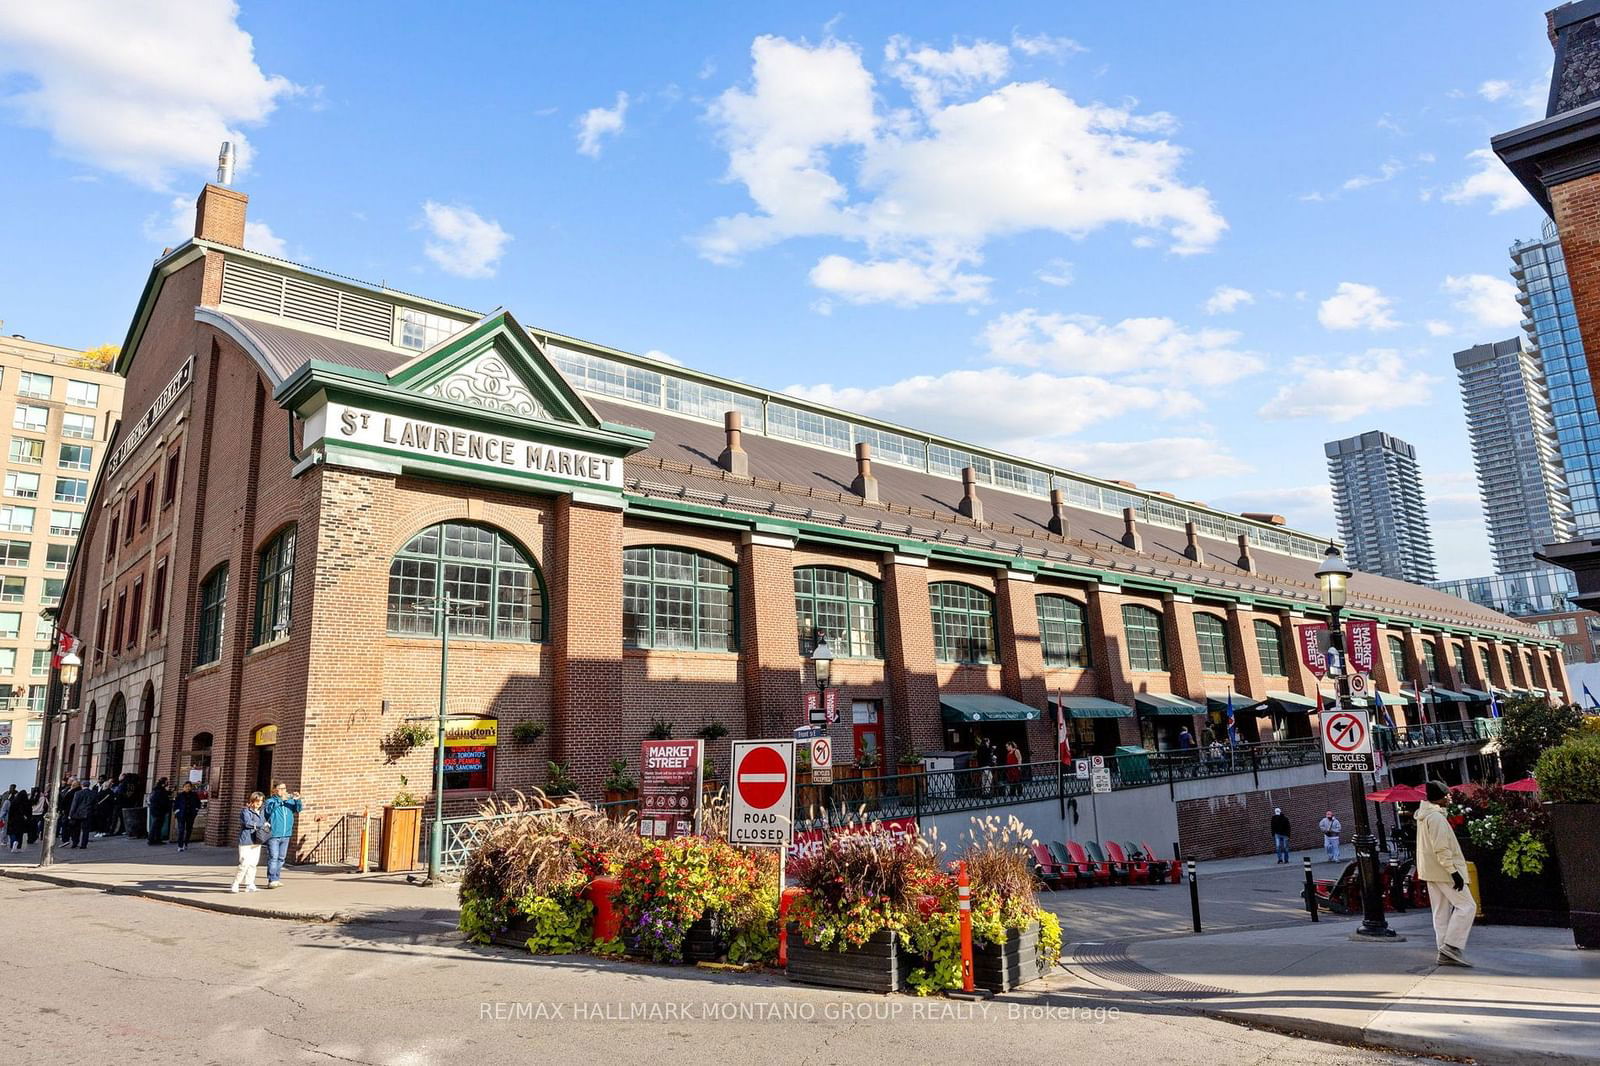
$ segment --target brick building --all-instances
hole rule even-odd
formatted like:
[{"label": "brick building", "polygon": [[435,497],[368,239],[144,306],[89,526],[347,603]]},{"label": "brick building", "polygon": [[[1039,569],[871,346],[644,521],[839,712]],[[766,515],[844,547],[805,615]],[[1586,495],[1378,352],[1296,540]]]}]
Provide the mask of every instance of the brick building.
[{"label": "brick building", "polygon": [[[1234,701],[1244,739],[1313,735],[1316,684],[1293,651],[1293,628],[1321,612],[1313,576],[1323,544],[1269,516],[1241,516],[1006,456],[520,325],[504,310],[484,315],[324,274],[242,249],[246,197],[229,187],[205,187],[194,238],[155,263],[117,367],[126,379],[125,419],[97,487],[64,607],[64,624],[90,646],[66,756],[70,770],[98,773],[109,749],[105,723],[121,712],[149,778],[200,776],[224,811],[271,778],[294,782],[324,816],[386,803],[405,777],[420,796],[429,788],[434,749],[397,744],[398,728],[431,723],[439,693],[438,600],[453,598],[448,701],[453,720],[447,809],[467,813],[487,793],[544,784],[549,761],[568,763],[583,792],[594,794],[614,757],[636,765],[640,740],[658,718],[686,737],[715,722],[737,737],[787,734],[800,720],[813,632],[829,637],[842,712],[834,737],[842,761],[967,746],[983,733],[1050,757],[1055,700],[1070,709],[1078,750],[1144,742],[1163,748]],[[1389,641],[1375,679],[1396,705],[1427,663],[1448,688],[1567,690],[1558,647],[1524,624],[1424,587],[1358,574],[1350,613],[1380,619]]]}]

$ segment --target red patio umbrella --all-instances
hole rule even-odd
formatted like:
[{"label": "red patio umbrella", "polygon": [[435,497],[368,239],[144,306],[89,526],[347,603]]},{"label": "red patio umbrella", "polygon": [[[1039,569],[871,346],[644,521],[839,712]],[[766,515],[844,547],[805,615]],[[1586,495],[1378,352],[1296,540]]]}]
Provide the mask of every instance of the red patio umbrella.
[{"label": "red patio umbrella", "polygon": [[1525,792],[1531,793],[1539,791],[1539,786],[1536,780],[1531,776],[1504,786],[1504,791]]},{"label": "red patio umbrella", "polygon": [[1418,803],[1426,798],[1425,791],[1421,787],[1404,785],[1397,785],[1389,788],[1378,790],[1367,795],[1367,800],[1375,802],[1410,803]]}]

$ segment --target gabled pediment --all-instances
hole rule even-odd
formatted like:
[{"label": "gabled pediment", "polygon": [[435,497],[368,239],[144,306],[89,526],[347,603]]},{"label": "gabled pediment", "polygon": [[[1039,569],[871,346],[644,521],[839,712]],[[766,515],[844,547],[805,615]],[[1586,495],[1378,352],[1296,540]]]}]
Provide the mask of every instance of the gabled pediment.
[{"label": "gabled pediment", "polygon": [[389,373],[390,384],[399,390],[483,410],[488,410],[536,421],[596,428],[601,420],[578,393],[572,389],[551,362],[539,342],[522,327],[509,312],[500,309]]}]

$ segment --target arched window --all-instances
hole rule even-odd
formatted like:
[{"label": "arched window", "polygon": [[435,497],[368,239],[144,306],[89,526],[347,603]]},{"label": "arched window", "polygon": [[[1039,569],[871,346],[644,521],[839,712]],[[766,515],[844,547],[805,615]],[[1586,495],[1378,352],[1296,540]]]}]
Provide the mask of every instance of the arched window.
[{"label": "arched window", "polygon": [[1085,608],[1080,604],[1063,596],[1041,595],[1036,598],[1041,645],[1046,666],[1086,668],[1090,667],[1090,657],[1086,637],[1087,630]]},{"label": "arched window", "polygon": [[1485,644],[1479,644],[1479,657],[1483,682],[1486,687],[1493,685],[1493,674],[1490,647]]},{"label": "arched window", "polygon": [[97,721],[97,708],[95,702],[90,703],[84,723],[82,749],[82,759],[79,771],[79,777],[89,777],[93,769],[94,738]]},{"label": "arched window", "polygon": [[119,777],[123,771],[126,725],[126,706],[123,696],[119,693],[114,698],[106,719],[105,734],[105,753],[102,761],[101,772],[113,778]]},{"label": "arched window", "polygon": [[1122,608],[1124,632],[1130,669],[1145,671],[1167,671],[1167,663],[1163,635],[1162,616],[1155,611],[1139,605],[1125,604]]},{"label": "arched window", "polygon": [[1469,677],[1464,648],[1462,644],[1452,644],[1453,659],[1458,681],[1461,685],[1469,685]]},{"label": "arched window", "polygon": [[936,657],[939,661],[969,663],[994,663],[994,615],[993,596],[979,588],[956,582],[941,582],[929,585],[931,618]]},{"label": "arched window", "polygon": [[540,574],[526,553],[506,535],[490,527],[452,522],[429,527],[414,535],[390,562],[387,609],[387,633],[402,636],[439,636],[439,613],[433,606],[442,599],[449,599],[450,635],[456,637],[522,642],[542,641],[545,630],[545,599]]},{"label": "arched window", "polygon": [[1443,684],[1443,679],[1440,673],[1437,648],[1436,643],[1430,639],[1425,639],[1422,644],[1422,654],[1426,683]]},{"label": "arched window", "polygon": [[1521,656],[1514,647],[1506,646],[1504,652],[1507,668],[1507,676],[1511,684],[1518,687],[1527,687],[1522,666]]},{"label": "arched window", "polygon": [[1258,654],[1262,672],[1267,676],[1287,676],[1287,667],[1281,630],[1279,626],[1269,621],[1258,619],[1254,623]]},{"label": "arched window", "polygon": [[290,627],[294,554],[296,528],[292,524],[281,531],[264,545],[258,554],[258,582],[253,644],[257,646],[287,635]]},{"label": "arched window", "polygon": [[713,557],[684,549],[665,547],[643,547],[624,550],[623,637],[626,646],[641,648],[729,651],[736,650],[734,602],[734,567]]},{"label": "arched window", "polygon": [[794,570],[795,602],[800,653],[808,656],[814,648],[818,632],[828,637],[829,646],[837,657],[881,659],[879,628],[879,587],[876,582],[843,569],[822,567],[802,567]]},{"label": "arched window", "polygon": [[228,566],[224,564],[215,568],[202,582],[199,597],[200,605],[197,629],[195,661],[197,667],[217,661],[220,656],[225,626],[226,604],[228,584]]},{"label": "arched window", "polygon": [[1407,670],[1404,640],[1391,634],[1387,639],[1393,673],[1397,681],[1406,679]]},{"label": "arched window", "polygon": [[1195,613],[1194,622],[1202,671],[1209,674],[1229,674],[1233,673],[1225,619],[1207,613]]}]

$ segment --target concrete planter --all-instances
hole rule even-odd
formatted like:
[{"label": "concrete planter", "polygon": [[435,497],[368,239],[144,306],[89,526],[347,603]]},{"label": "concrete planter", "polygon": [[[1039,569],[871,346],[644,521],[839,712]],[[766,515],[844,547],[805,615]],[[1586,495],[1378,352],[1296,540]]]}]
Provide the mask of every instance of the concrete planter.
[{"label": "concrete planter", "polygon": [[1000,944],[974,943],[973,960],[974,985],[978,988],[997,993],[1004,992],[1044,977],[1048,968],[1039,955],[1039,924],[1036,920],[1023,930],[1008,930],[1006,940]]},{"label": "concrete planter", "polygon": [[808,947],[803,943],[798,926],[791,924],[788,929],[788,957],[787,974],[790,980],[799,983],[880,993],[900,991],[904,977],[898,936],[893,930],[881,930],[860,947],[841,951]]},{"label": "concrete planter", "polygon": [[[727,935],[714,915],[705,914],[688,928],[683,943],[683,961],[688,964],[721,960],[727,949]],[[634,956],[643,956],[645,952],[636,933],[624,934],[623,940],[627,953]]]},{"label": "concrete planter", "polygon": [[1553,854],[1542,873],[1510,878],[1501,871],[1503,853],[1481,848],[1462,838],[1463,852],[1468,860],[1475,864],[1482,907],[1482,920],[1489,924],[1566,927],[1569,919],[1567,898],[1563,887],[1559,855]]},{"label": "concrete planter", "polygon": [[1600,865],[1596,864],[1595,857],[1600,855],[1600,804],[1550,803],[1545,806],[1550,815],[1557,860],[1566,859],[1560,865],[1569,911],[1569,918],[1576,946],[1583,948],[1600,948]]}]

